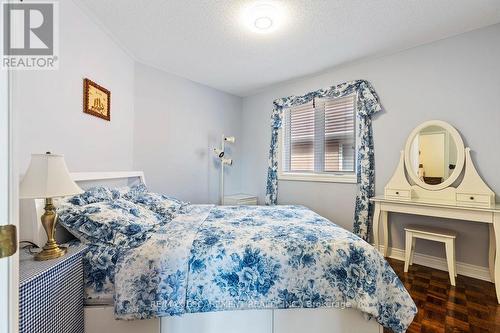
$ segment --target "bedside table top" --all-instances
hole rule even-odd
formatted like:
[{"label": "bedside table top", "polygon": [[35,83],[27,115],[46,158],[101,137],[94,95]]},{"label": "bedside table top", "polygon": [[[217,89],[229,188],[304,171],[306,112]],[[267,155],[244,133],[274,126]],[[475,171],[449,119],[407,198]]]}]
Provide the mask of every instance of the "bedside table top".
[{"label": "bedside table top", "polygon": [[82,244],[75,246],[69,246],[67,254],[61,257],[55,259],[44,261],[35,261],[32,254],[31,254],[26,250],[21,249],[19,257],[19,275],[20,285],[24,284],[50,269],[62,264],[67,260],[79,255],[85,250],[87,246]]},{"label": "bedside table top", "polygon": [[237,194],[229,195],[225,196],[225,199],[242,200],[253,199],[255,199],[258,198],[254,195],[247,194],[243,194],[239,193],[241,194]]}]

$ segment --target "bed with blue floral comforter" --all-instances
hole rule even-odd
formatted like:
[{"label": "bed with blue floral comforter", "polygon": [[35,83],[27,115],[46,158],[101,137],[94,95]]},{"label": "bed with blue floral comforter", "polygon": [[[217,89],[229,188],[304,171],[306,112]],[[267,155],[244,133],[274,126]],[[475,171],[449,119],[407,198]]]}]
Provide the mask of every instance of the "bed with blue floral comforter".
[{"label": "bed with blue floral comforter", "polygon": [[[146,227],[135,234],[133,243],[114,246],[104,243],[91,243],[86,258],[86,282],[98,292],[114,287],[114,301],[116,317],[122,319],[141,319],[190,313],[245,309],[342,307],[353,307],[376,319],[380,324],[397,332],[404,332],[417,312],[415,304],[393,270],[377,250],[357,236],[302,206],[237,206],[185,205],[167,220],[162,220],[162,213],[153,208],[159,219],[153,228]],[[81,229],[86,222],[63,213],[60,220],[69,229]],[[143,200],[147,207],[157,206]]]}]

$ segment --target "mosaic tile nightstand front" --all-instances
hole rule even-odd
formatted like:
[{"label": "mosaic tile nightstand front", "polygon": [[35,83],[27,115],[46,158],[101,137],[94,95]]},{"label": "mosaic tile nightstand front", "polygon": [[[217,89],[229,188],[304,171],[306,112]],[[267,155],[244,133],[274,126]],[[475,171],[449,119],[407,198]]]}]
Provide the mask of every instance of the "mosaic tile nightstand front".
[{"label": "mosaic tile nightstand front", "polygon": [[86,246],[76,246],[68,248],[68,252],[64,257],[46,261],[34,261],[32,256],[21,250],[20,259],[19,312],[19,333],[84,333],[83,290],[83,268],[82,255]]}]

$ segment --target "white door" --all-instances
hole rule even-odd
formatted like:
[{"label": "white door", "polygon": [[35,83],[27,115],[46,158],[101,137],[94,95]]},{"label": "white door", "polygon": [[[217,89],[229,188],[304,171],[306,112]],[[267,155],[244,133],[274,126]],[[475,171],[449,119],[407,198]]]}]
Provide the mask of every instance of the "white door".
[{"label": "white door", "polygon": [[[13,168],[12,139],[12,121],[9,111],[9,75],[7,71],[0,69],[0,228],[4,231],[3,225],[12,224],[17,227],[17,199],[15,198],[18,186]],[[18,330],[18,251],[14,254],[0,259],[0,333],[16,333]]]},{"label": "white door", "polygon": [[419,141],[420,149],[420,162],[423,166],[425,173],[425,177],[438,177],[443,178],[445,177],[444,170],[445,163],[444,159],[445,155],[445,138],[444,133],[433,133],[429,134],[425,133],[420,135]]}]

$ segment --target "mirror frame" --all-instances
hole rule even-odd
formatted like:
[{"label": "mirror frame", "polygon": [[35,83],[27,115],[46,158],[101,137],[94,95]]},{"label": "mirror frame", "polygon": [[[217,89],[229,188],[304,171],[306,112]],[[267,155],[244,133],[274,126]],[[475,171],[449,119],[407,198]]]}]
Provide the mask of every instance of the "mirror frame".
[{"label": "mirror frame", "polygon": [[[441,190],[448,187],[455,182],[462,172],[465,164],[465,147],[461,136],[455,128],[448,123],[438,120],[431,120],[423,123],[416,127],[409,135],[405,147],[405,170],[415,184],[430,191]],[[455,169],[449,177],[443,183],[432,185],[428,184],[419,179],[416,173],[411,169],[410,154],[412,144],[415,137],[420,131],[429,126],[436,126],[441,127],[449,132],[456,145],[457,151],[457,160]]]}]

